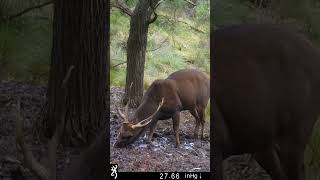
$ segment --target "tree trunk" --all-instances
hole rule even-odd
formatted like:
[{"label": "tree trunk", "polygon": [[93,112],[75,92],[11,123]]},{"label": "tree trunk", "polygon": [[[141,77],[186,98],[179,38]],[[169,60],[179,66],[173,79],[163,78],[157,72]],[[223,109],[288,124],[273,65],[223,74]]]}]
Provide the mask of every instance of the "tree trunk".
[{"label": "tree trunk", "polygon": [[[127,44],[127,68],[126,81],[125,94],[123,100],[124,104],[129,103],[129,107],[136,107],[139,105],[143,95],[143,86],[144,72],[145,58],[147,42],[148,30],[151,18],[154,10],[150,6],[155,7],[159,0],[139,0],[135,8],[131,17],[130,25],[130,29],[129,36]],[[132,84],[131,90],[130,88],[131,82]],[[130,99],[130,102],[127,101]]]},{"label": "tree trunk", "polygon": [[[107,29],[108,23],[108,4],[107,0],[96,0],[92,1],[82,0],[73,1],[69,0],[55,0],[54,13],[53,41],[51,65],[50,70],[47,95],[48,103],[48,110],[45,124],[48,130],[47,136],[51,136],[60,120],[62,114],[65,113],[65,133],[61,141],[65,144],[78,145],[88,144],[95,137],[97,132],[105,125],[106,109],[106,86],[108,74],[107,75],[108,39]],[[67,83],[66,93],[62,91],[61,85],[66,73],[71,66],[75,66]]]}]

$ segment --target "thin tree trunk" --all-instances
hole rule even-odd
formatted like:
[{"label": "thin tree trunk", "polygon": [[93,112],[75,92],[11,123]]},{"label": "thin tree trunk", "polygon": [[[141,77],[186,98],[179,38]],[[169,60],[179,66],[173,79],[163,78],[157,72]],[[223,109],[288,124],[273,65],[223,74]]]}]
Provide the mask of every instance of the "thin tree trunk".
[{"label": "thin tree trunk", "polygon": [[[144,70],[146,49],[149,24],[151,17],[153,13],[153,10],[150,5],[150,1],[151,1],[153,8],[160,1],[158,0],[140,0],[137,4],[131,17],[130,25],[130,29],[129,36],[127,44],[127,69],[126,80],[125,95],[123,99],[124,104],[126,104],[130,98],[129,107],[136,107],[139,105],[143,95],[143,90]],[[130,87],[131,83],[132,85],[131,90]]]}]

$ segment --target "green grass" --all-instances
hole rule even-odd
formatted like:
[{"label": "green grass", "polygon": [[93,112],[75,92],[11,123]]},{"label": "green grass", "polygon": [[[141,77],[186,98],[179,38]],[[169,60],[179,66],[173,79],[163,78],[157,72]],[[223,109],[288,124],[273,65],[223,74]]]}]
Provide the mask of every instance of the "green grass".
[{"label": "green grass", "polygon": [[[189,68],[196,68],[201,69],[209,74],[210,71],[209,48],[210,41],[209,36],[209,23],[208,4],[203,4],[199,9],[197,18],[188,17],[181,11],[179,11],[178,19],[181,23],[175,21],[172,12],[168,11],[165,6],[158,11],[159,16],[156,22],[150,25],[149,29],[144,79],[144,86],[145,90],[154,80],[161,78],[165,78],[170,74],[180,69]],[[111,14],[110,37],[111,45],[110,49],[111,59],[111,85],[123,87],[125,83],[126,69],[126,64],[120,64],[126,61],[126,44],[128,36],[130,20],[127,16],[122,14],[117,10],[113,10]],[[192,30],[190,26],[198,28],[204,32],[202,33]]]}]

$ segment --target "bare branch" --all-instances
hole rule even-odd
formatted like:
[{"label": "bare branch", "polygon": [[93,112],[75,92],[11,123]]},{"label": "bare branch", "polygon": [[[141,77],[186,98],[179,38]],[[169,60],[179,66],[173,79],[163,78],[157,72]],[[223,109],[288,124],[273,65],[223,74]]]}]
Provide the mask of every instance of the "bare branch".
[{"label": "bare branch", "polygon": [[196,27],[195,27],[187,22],[183,21],[178,19],[172,20],[170,16],[169,18],[169,16],[160,14],[159,16],[166,18],[168,21],[172,23],[172,22],[174,23],[176,23],[172,21],[175,21],[186,25],[192,29],[200,33],[206,33],[206,32]]},{"label": "bare branch", "polygon": [[155,51],[161,48],[165,42],[166,43],[168,40],[168,38],[164,39],[158,47],[150,50],[147,50],[147,52]]},{"label": "bare branch", "polygon": [[115,3],[112,3],[111,6],[119,9],[124,13],[128,15],[128,16],[132,16],[133,14],[132,8],[131,10],[130,7],[129,7],[121,0],[115,0]]},{"label": "bare branch", "polygon": [[45,2],[41,4],[27,8],[24,10],[18,13],[11,15],[7,16],[9,17],[2,18],[1,22],[2,21],[10,21],[27,13],[33,10],[41,8],[48,5],[52,4],[54,2],[51,0],[46,2]]},{"label": "bare branch", "polygon": [[186,2],[194,6],[196,6],[196,4],[189,0],[183,0]]},{"label": "bare branch", "polygon": [[158,15],[154,10],[154,14],[153,18],[150,19],[148,23],[149,24],[150,24],[156,21],[156,20],[158,16]]},{"label": "bare branch", "polygon": [[154,6],[152,5],[152,1],[150,1],[150,6],[152,10],[154,15],[152,19],[151,17],[148,23],[149,24],[150,24],[156,21],[158,17],[158,14],[156,12],[156,8],[163,2],[161,0]]},{"label": "bare branch", "polygon": [[123,62],[122,62],[112,66],[112,68],[114,68],[123,64],[124,64],[128,63],[125,61]]}]

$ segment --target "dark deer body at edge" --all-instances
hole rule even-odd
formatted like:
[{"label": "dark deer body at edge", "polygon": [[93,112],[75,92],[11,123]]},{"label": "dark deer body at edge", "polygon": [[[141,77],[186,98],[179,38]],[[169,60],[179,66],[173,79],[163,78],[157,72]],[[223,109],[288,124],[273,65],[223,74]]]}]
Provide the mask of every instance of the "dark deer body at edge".
[{"label": "dark deer body at edge", "polygon": [[143,96],[142,102],[134,113],[134,117],[129,120],[128,115],[127,106],[125,116],[119,109],[118,111],[125,121],[122,125],[117,141],[115,144],[116,147],[123,147],[135,141],[146,129],[150,128],[149,136],[148,140],[150,141],[155,130],[156,126],[158,120],[164,120],[172,118],[176,141],[176,146],[180,145],[179,136],[179,131],[180,111],[189,110],[196,120],[194,135],[196,139],[198,136],[199,127],[201,124],[201,136],[203,139],[203,129],[205,121],[205,111],[210,95],[210,81],[208,76],[202,72],[194,69],[189,69],[187,70],[181,70],[172,74],[166,79],[154,81]]},{"label": "dark deer body at edge", "polygon": [[214,166],[213,179],[218,180],[223,180],[222,161],[232,155],[247,153],[252,153],[259,164],[269,173],[273,180],[305,180],[304,159],[304,151],[320,111],[320,55],[318,50],[302,35],[282,27],[271,25],[239,25],[216,30],[213,35],[213,53],[216,70],[216,77],[213,81],[214,85],[213,94],[213,107],[214,117],[213,121],[214,145]]}]

